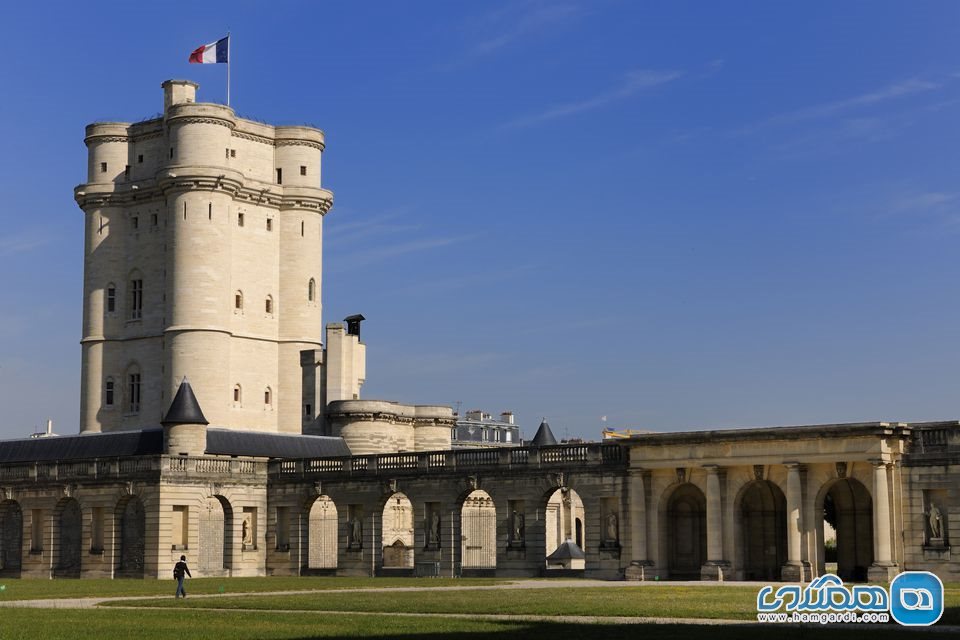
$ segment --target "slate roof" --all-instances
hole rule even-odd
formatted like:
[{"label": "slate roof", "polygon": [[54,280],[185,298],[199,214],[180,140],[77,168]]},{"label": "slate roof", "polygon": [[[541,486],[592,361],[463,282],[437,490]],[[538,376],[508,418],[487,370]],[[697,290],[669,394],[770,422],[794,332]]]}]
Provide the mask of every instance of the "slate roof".
[{"label": "slate roof", "polygon": [[161,454],[163,447],[163,436],[162,429],[150,429],[139,431],[122,431],[107,433],[100,433],[0,441],[0,464],[8,463],[134,456]]},{"label": "slate roof", "polygon": [[342,438],[336,437],[313,436],[293,434],[281,434],[265,432],[241,431],[226,429],[207,428],[207,454],[250,456],[278,458],[303,458],[341,456],[350,456],[350,451]]},{"label": "slate roof", "polygon": [[545,419],[541,423],[533,439],[530,444],[538,447],[543,446],[556,445],[557,441]]},{"label": "slate roof", "polygon": [[577,544],[568,538],[552,553],[546,557],[546,561],[553,561],[571,559],[584,559],[586,554],[579,548]]},{"label": "slate roof", "polygon": [[[163,452],[163,433],[161,428],[133,431],[122,431],[0,441],[0,464],[11,463],[159,455]],[[209,428],[207,432],[207,455],[253,456],[275,458],[298,458],[340,456],[347,456],[351,453],[342,438]]]},{"label": "slate roof", "polygon": [[198,424],[205,425],[209,424],[204,416],[190,384],[184,376],[168,411],[161,423],[165,425]]}]

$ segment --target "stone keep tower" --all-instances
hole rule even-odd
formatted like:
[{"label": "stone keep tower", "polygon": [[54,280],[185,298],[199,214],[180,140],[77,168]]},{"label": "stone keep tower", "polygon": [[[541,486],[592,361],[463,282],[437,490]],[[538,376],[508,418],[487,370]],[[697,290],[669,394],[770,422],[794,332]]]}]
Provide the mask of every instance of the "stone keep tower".
[{"label": "stone keep tower", "polygon": [[85,142],[89,153],[87,182],[75,188],[75,199],[86,215],[81,390],[81,432],[157,427],[184,376],[188,377],[211,426],[286,432],[309,431],[324,407],[316,384],[304,385],[301,351],[322,354],[321,295],[322,218],[332,206],[332,193],[320,187],[324,132],[307,126],[273,126],[239,118],[229,106],[195,102],[197,83],[174,80],[164,82],[164,115],[138,123],[97,123],[87,126]]}]

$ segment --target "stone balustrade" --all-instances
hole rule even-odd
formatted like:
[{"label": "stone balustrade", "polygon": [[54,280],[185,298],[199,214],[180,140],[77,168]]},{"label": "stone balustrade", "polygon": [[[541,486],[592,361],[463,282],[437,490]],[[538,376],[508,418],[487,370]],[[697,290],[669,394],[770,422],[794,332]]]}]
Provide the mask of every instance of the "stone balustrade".
[{"label": "stone balustrade", "polygon": [[588,443],[584,444],[568,444],[544,447],[521,447],[383,454],[276,461],[269,463],[269,475],[278,477],[319,476],[327,474],[355,476],[444,474],[484,469],[489,470],[520,471],[576,466],[626,466],[628,461],[628,449],[617,444]]}]

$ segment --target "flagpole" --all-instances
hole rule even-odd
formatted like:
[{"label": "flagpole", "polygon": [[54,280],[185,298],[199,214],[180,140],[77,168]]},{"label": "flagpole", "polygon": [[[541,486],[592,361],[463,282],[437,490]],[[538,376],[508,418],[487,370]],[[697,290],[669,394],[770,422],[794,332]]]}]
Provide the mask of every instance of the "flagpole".
[{"label": "flagpole", "polygon": [[226,101],[228,108],[230,105],[230,77],[231,53],[231,46],[230,33],[228,29],[227,42],[227,82],[226,97]]}]

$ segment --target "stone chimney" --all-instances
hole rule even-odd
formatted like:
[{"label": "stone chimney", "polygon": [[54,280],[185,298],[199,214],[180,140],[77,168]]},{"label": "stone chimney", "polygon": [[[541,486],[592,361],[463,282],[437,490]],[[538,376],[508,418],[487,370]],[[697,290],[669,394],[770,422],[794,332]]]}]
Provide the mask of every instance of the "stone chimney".
[{"label": "stone chimney", "polygon": [[186,80],[171,80],[164,81],[161,86],[164,90],[164,114],[168,111],[171,106],[183,103],[194,103],[196,98],[196,91],[199,85],[194,82]]}]

